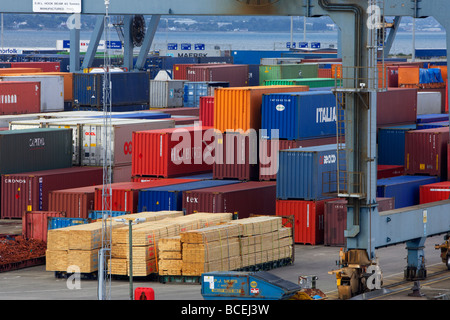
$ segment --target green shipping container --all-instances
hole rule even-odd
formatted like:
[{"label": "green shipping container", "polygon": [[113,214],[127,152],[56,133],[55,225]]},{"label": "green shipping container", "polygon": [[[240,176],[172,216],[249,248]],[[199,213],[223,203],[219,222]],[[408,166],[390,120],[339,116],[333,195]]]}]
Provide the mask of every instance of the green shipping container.
[{"label": "green shipping container", "polygon": [[47,170],[72,167],[72,129],[66,129],[36,128],[36,129],[15,130],[3,131],[0,132],[0,174],[9,174]]},{"label": "green shipping container", "polygon": [[318,78],[318,64],[281,64],[279,65],[261,65],[260,68],[259,79],[260,77],[260,85],[264,85],[264,80],[294,79],[303,78]]},{"label": "green shipping container", "polygon": [[265,86],[280,85],[306,85],[310,87],[311,88],[320,88],[335,87],[336,85],[340,86],[340,83],[341,79],[337,79],[337,82],[335,82],[335,79],[329,78],[304,78],[302,79],[289,79],[269,80],[265,80],[264,83]]}]

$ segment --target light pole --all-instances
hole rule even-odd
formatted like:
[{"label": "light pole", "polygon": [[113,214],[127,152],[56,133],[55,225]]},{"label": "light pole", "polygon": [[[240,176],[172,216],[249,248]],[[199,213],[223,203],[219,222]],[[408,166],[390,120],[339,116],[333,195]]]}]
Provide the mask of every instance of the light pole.
[{"label": "light pole", "polygon": [[121,218],[123,219],[115,219],[115,221],[125,223],[123,224],[128,225],[129,229],[129,288],[130,300],[134,300],[133,285],[133,264],[132,251],[133,253],[132,246],[132,226],[142,222],[146,222],[146,218],[137,218],[133,220],[135,221],[125,219]]}]

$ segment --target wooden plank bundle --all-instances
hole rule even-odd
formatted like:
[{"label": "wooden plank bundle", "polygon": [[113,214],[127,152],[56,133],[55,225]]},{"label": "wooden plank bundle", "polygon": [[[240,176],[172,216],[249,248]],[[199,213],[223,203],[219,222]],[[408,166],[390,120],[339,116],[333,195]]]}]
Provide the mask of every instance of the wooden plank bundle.
[{"label": "wooden plank bundle", "polygon": [[181,275],[182,259],[182,255],[181,236],[176,236],[160,239],[158,246],[158,254],[159,258],[158,262],[159,274],[162,275]]}]

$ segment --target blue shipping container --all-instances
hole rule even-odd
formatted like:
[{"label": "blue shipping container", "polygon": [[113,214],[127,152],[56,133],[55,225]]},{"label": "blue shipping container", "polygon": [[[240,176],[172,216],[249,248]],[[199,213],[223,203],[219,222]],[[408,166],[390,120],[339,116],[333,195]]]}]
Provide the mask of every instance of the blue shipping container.
[{"label": "blue shipping container", "polygon": [[[337,185],[331,181],[336,181],[337,171],[337,144],[319,146],[282,150],[279,153],[279,169],[277,175],[277,198],[284,200],[292,199],[305,200],[321,200],[330,198],[332,193],[337,191]],[[344,158],[340,164],[341,168],[346,163]]]},{"label": "blue shipping container", "polygon": [[169,186],[151,188],[142,190],[139,192],[138,203],[138,212],[155,211],[162,211],[166,210],[171,211],[182,211],[182,199],[183,191],[201,189],[214,187],[233,184],[241,183],[241,181],[233,180],[203,180],[193,182]]},{"label": "blue shipping container", "polygon": [[[111,118],[130,119],[164,119],[171,118],[171,115],[169,114],[158,112],[136,112],[128,113],[124,112],[120,114],[114,114],[110,116]],[[93,116],[93,118],[103,118],[103,116]]]},{"label": "blue shipping container", "polygon": [[199,107],[200,103],[200,97],[214,95],[210,90],[210,87],[229,87],[229,82],[208,82],[195,81],[191,82],[185,82],[184,89],[184,98],[183,107]]},{"label": "blue shipping container", "polygon": [[420,203],[420,186],[423,185],[435,183],[440,181],[439,177],[431,176],[398,176],[393,178],[379,179],[377,182],[377,197],[393,197],[395,202],[395,209],[417,205]]},{"label": "blue shipping container", "polygon": [[112,217],[117,217],[119,216],[131,214],[131,212],[117,211],[90,211],[89,214],[89,219],[94,220],[102,219],[105,212],[106,213]]},{"label": "blue shipping container", "polygon": [[405,157],[405,132],[416,129],[417,125],[403,125],[405,126],[384,127],[378,129],[378,165],[404,165]]},{"label": "blue shipping container", "polygon": [[269,94],[263,96],[262,107],[262,129],[267,129],[267,136],[262,138],[272,139],[271,130],[275,129],[279,130],[279,138],[290,140],[301,140],[336,136],[336,117],[337,107],[335,95],[328,91],[316,91],[312,92],[297,92],[291,93]]},{"label": "blue shipping container", "polygon": [[82,224],[86,224],[90,222],[89,221],[88,219],[79,218],[75,218],[55,217],[50,217],[48,223],[48,230],[50,230],[68,227]]},{"label": "blue shipping container", "polygon": [[444,121],[448,121],[449,119],[449,115],[447,114],[424,114],[422,115],[418,115],[417,118],[417,123],[419,124],[424,123],[437,122]]},{"label": "blue shipping container", "polygon": [[449,125],[449,121],[447,120],[448,121],[433,122],[425,123],[421,123],[417,125],[417,129],[419,130],[426,129],[439,128],[444,127],[448,127]]}]

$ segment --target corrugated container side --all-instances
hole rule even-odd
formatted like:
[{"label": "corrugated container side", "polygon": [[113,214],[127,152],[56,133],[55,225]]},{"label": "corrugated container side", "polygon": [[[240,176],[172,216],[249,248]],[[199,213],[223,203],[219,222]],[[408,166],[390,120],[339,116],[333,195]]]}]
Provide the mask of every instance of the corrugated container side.
[{"label": "corrugated container side", "polygon": [[[333,200],[325,201],[324,208],[324,245],[331,246],[346,246],[346,239],[343,232],[347,229],[347,200],[343,199]],[[377,198],[378,208],[378,212],[393,210],[395,207],[395,198]]]},{"label": "corrugated container side", "polygon": [[43,72],[60,72],[60,62],[54,61],[56,62],[48,61],[38,61],[34,62],[29,61],[31,62],[11,62],[11,68],[37,68],[42,69]]},{"label": "corrugated container side", "polygon": [[279,170],[277,176],[277,198],[283,200],[288,200],[292,199],[299,200],[322,200],[333,197],[337,190],[337,186],[331,182],[336,180],[337,166],[337,149],[336,145],[325,145],[321,146],[283,150],[279,152]]},{"label": "corrugated container side", "polygon": [[400,125],[415,124],[417,117],[417,89],[401,88],[389,88],[389,90],[377,93],[377,126],[379,127],[393,125]]},{"label": "corrugated container side", "polygon": [[42,72],[42,69],[40,68],[1,68],[0,71],[0,75],[19,74],[25,74],[33,73]]},{"label": "corrugated container side", "polygon": [[212,171],[212,157],[208,156],[204,157],[205,151],[210,142],[212,142],[213,137],[205,137],[206,131],[213,128],[204,127],[189,127],[170,129],[133,132],[132,172],[133,176],[142,176],[171,177],[194,173],[198,173]]},{"label": "corrugated container side", "polygon": [[250,181],[253,180],[258,180],[259,175],[258,154],[258,136],[251,134],[245,134],[228,132],[220,135],[216,135],[215,142],[215,160],[212,167],[213,169],[213,177],[216,179],[234,179]]},{"label": "corrugated container side", "polygon": [[41,96],[41,86],[40,82],[11,81],[0,81],[0,114],[3,115],[26,114],[31,113],[40,113]]},{"label": "corrugated container side", "polygon": [[377,168],[377,179],[381,179],[404,175],[404,166],[390,165],[378,165]]},{"label": "corrugated container side", "polygon": [[90,211],[94,210],[95,204],[95,192],[96,188],[103,188],[102,184],[97,186],[93,186],[69,189],[59,190],[54,191],[50,192],[49,197],[49,211],[60,211],[65,212],[67,218],[75,218],[88,219]]},{"label": "corrugated container side", "polygon": [[308,91],[310,87],[304,86],[260,86],[256,87],[226,88],[216,89],[215,94],[214,128],[223,132],[230,130],[242,130],[245,132],[251,129],[258,130],[261,128],[261,114],[262,96],[265,94],[275,93],[294,92]]},{"label": "corrugated container side", "polygon": [[449,140],[449,127],[444,127],[440,128],[428,129],[422,130],[410,131],[405,134],[405,173],[412,175],[416,174],[438,176],[444,181],[447,177],[447,157],[448,153],[447,148]]},{"label": "corrugated container side", "polygon": [[278,151],[281,150],[294,149],[304,147],[318,146],[332,144],[336,142],[336,137],[329,137],[327,138],[314,139],[304,140],[275,140],[259,139],[259,151],[261,158],[259,159],[264,159],[265,162],[259,160],[259,180],[263,181],[276,180],[279,167]]},{"label": "corrugated container side", "polygon": [[445,182],[433,183],[435,184],[421,185],[420,188],[420,204],[422,204],[440,201],[446,200],[450,199],[450,181],[443,181]]},{"label": "corrugated container side", "polygon": [[187,68],[187,73],[188,81],[224,81],[229,82],[229,87],[238,87],[247,86],[248,82],[249,70],[248,65],[226,64],[211,64],[207,65],[191,66]]},{"label": "corrugated container side", "polygon": [[56,169],[63,168],[67,168],[72,166],[72,134],[71,130],[65,129],[48,129],[42,128],[38,129],[0,131],[0,174],[8,174]]},{"label": "corrugated container side", "polygon": [[293,79],[285,79],[269,80],[265,80],[263,85],[306,85],[310,87],[311,88],[321,88],[332,87],[336,86],[336,80],[331,78],[327,77],[329,78],[315,78]]},{"label": "corrugated container side", "polygon": [[393,178],[379,179],[377,182],[377,197],[394,198],[395,200],[395,209],[411,206],[418,205],[420,201],[420,186],[423,185],[439,182],[439,178],[430,176],[398,176]]},{"label": "corrugated container side", "polygon": [[172,80],[163,81],[161,80],[150,80],[149,91],[149,107],[157,108],[178,107],[183,107],[184,91],[184,81]]},{"label": "corrugated container side", "polygon": [[276,184],[273,182],[244,182],[242,183],[198,190],[192,190],[184,192],[183,197],[183,209],[187,214],[191,214],[195,212],[201,212],[220,213],[224,212],[233,213],[238,213],[239,219],[248,217],[252,214],[261,215],[275,215],[276,209]]},{"label": "corrugated container side", "polygon": [[73,167],[72,168],[33,172],[21,174],[2,175],[1,190],[1,218],[21,218],[23,213],[27,211],[47,211],[49,206],[48,199],[50,191],[102,184],[103,178],[103,168]]},{"label": "corrugated container side", "polygon": [[211,126],[211,128],[214,124],[214,96],[202,96],[204,97],[200,97],[199,114],[199,121],[201,121],[202,125],[205,126]]},{"label": "corrugated container side", "polygon": [[43,241],[47,243],[48,223],[49,218],[54,217],[64,217],[64,213],[60,212],[38,211],[31,211],[29,212],[24,212],[22,216],[22,234],[25,239],[34,239]]},{"label": "corrugated container side", "polygon": [[175,80],[187,80],[187,68],[191,66],[195,66],[195,64],[174,64],[173,67],[173,73],[172,78]]},{"label": "corrugated container side", "polygon": [[417,106],[417,113],[418,115],[425,114],[436,114],[441,112],[442,110],[442,96],[440,92],[429,92],[419,91],[418,93]]},{"label": "corrugated container side", "polygon": [[323,68],[319,68],[318,71],[318,78],[332,78],[333,76],[331,70],[331,68],[327,69]]},{"label": "corrugated container side", "polygon": [[[192,179],[157,179],[147,182],[131,182],[111,184],[111,210],[116,211],[126,211],[137,214],[138,210],[139,192],[142,190],[154,187],[156,187],[179,184],[196,181]],[[101,187],[95,190],[95,201],[94,210],[98,211],[102,211],[102,195],[103,191]]]},{"label": "corrugated container side", "polygon": [[310,139],[336,136],[336,123],[337,107],[335,95],[333,93],[325,91],[316,91],[312,92],[307,92],[263,95],[261,111],[261,129],[267,130],[267,136],[262,138],[272,138],[272,130],[277,130],[279,139],[296,140]]},{"label": "corrugated container side", "polygon": [[416,130],[417,126],[415,125],[408,125],[410,126],[387,127],[378,129],[378,164],[383,165],[399,165],[404,166],[405,162],[405,132],[412,130]]},{"label": "corrugated container side", "polygon": [[270,65],[264,66],[266,65],[260,65],[260,85],[263,85],[265,80],[284,79],[310,78],[317,78],[318,74],[318,63],[309,63],[307,64],[290,64]]}]

